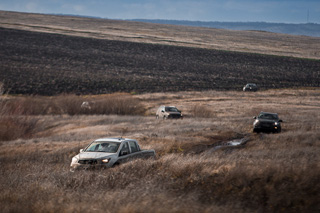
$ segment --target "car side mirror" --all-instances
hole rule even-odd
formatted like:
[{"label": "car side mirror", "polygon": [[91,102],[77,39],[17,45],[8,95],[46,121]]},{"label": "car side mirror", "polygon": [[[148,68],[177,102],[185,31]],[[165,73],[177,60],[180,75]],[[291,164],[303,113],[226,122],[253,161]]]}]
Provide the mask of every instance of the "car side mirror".
[{"label": "car side mirror", "polygon": [[254,115],[253,119],[257,119],[256,115],[255,117]]},{"label": "car side mirror", "polygon": [[164,110],[161,110],[161,112],[164,112]]},{"label": "car side mirror", "polygon": [[282,122],[284,121],[280,119],[278,122]]},{"label": "car side mirror", "polygon": [[126,155],[129,153],[126,151],[121,151],[121,156]]},{"label": "car side mirror", "polygon": [[83,149],[80,149],[80,153],[84,152],[83,151]]}]

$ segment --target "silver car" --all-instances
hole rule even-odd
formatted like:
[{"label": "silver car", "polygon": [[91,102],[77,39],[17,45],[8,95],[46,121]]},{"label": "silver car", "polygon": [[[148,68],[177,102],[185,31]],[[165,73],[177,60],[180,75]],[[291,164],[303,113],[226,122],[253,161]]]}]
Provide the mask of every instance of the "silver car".
[{"label": "silver car", "polygon": [[174,106],[160,106],[157,111],[156,114],[156,118],[159,119],[159,118],[166,119],[183,119],[183,116],[180,110],[179,110]]},{"label": "silver car", "polygon": [[73,157],[71,162],[70,169],[72,172],[80,168],[88,169],[89,168],[105,168],[112,167],[131,160],[138,158],[144,158],[155,157],[155,150],[141,150],[139,145],[137,141],[132,139],[122,138],[101,138],[103,139],[98,139],[89,144],[85,149],[81,149],[79,154]]}]

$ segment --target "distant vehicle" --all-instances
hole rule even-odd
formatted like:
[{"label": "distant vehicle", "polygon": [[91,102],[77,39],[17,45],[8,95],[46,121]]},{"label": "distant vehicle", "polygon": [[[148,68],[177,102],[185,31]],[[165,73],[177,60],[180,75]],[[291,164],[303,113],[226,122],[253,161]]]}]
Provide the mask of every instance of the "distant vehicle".
[{"label": "distant vehicle", "polygon": [[259,117],[252,117],[256,120],[253,123],[253,132],[258,132],[256,133],[263,132],[281,132],[281,124],[282,120],[280,119],[279,118],[277,113],[261,112],[260,113],[258,116]]},{"label": "distant vehicle", "polygon": [[139,145],[137,141],[132,139],[120,138],[101,138],[103,139],[98,139],[89,144],[85,149],[80,149],[80,153],[72,158],[71,166],[70,171],[74,171],[81,168],[87,169],[90,168],[108,168],[138,158],[146,158],[155,157],[155,150],[141,150]]},{"label": "distant vehicle", "polygon": [[254,91],[254,92],[258,90],[258,86],[254,83],[249,83],[247,84],[243,87],[243,91]]},{"label": "distant vehicle", "polygon": [[156,118],[159,119],[159,118],[166,119],[183,119],[183,115],[182,115],[181,111],[180,111],[174,106],[160,106],[157,111],[156,114]]}]

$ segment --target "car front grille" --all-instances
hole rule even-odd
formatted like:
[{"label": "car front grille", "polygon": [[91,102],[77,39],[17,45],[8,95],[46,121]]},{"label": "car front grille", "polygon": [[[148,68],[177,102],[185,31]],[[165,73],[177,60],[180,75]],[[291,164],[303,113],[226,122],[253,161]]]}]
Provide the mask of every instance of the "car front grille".
[{"label": "car front grille", "polygon": [[272,127],[272,123],[261,123],[262,128],[263,127],[268,127],[266,128]]},{"label": "car front grille", "polygon": [[81,164],[86,164],[93,165],[98,163],[98,161],[96,160],[79,160],[78,163]]},{"label": "car front grille", "polygon": [[181,118],[181,115],[179,114],[172,114],[167,117],[171,118]]}]

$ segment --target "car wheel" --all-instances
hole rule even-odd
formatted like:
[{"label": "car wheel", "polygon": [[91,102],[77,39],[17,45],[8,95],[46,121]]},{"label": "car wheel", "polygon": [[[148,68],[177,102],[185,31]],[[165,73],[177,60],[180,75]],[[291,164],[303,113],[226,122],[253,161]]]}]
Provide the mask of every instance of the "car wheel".
[{"label": "car wheel", "polygon": [[117,162],[113,164],[112,167],[112,168],[117,167],[121,164]]}]

